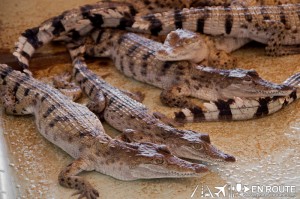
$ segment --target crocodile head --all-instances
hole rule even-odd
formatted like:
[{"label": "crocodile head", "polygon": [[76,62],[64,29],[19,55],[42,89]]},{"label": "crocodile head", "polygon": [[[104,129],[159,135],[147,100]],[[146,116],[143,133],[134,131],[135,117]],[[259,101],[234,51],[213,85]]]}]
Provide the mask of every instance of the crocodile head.
[{"label": "crocodile head", "polygon": [[107,165],[108,169],[104,172],[112,172],[109,174],[116,178],[124,180],[149,179],[152,178],[171,178],[194,177],[199,177],[204,175],[204,173],[208,171],[207,167],[204,165],[192,163],[181,159],[171,154],[167,147],[163,145],[158,145],[151,143],[130,143],[118,140],[114,140],[109,143],[108,151],[103,154],[108,156]]},{"label": "crocodile head", "polygon": [[168,34],[166,38],[164,43],[159,50],[155,52],[155,57],[162,61],[172,61],[187,60],[191,61],[195,63],[198,63],[202,61],[206,58],[208,57],[209,51],[207,45],[203,36],[199,34],[186,30],[180,29],[175,30],[177,31],[173,31]]},{"label": "crocodile head", "polygon": [[135,142],[145,142],[162,143],[166,145],[174,155],[183,158],[198,160],[211,163],[230,162],[234,162],[235,158],[233,156],[224,153],[211,144],[209,135],[205,134],[201,134],[194,131],[188,130],[180,130],[163,124],[159,124],[155,130],[160,133],[154,135],[132,131],[128,131],[123,133],[124,140]]},{"label": "crocodile head", "polygon": [[[217,94],[218,99],[209,99],[207,100],[230,99],[235,97],[246,98],[257,98],[279,96],[286,96],[293,92],[294,88],[290,86],[282,84],[278,84],[267,81],[261,78],[255,70],[245,70],[241,69],[227,70],[222,70],[208,67],[196,66],[195,69],[198,70],[199,77],[203,77],[207,78],[207,81],[212,81],[211,85]],[[199,78],[199,81],[203,81],[203,78]],[[192,74],[197,75],[197,71]]]}]

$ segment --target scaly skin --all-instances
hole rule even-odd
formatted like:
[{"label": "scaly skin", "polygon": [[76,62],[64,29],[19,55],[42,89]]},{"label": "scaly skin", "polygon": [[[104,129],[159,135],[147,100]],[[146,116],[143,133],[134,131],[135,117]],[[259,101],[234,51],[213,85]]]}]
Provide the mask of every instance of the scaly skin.
[{"label": "scaly skin", "polygon": [[129,30],[147,32],[155,35],[162,34],[167,34],[175,28],[181,28],[201,33],[217,36],[251,39],[259,42],[267,44],[266,51],[268,55],[276,56],[299,53],[299,47],[294,45],[300,43],[300,36],[298,28],[300,21],[298,17],[293,17],[298,15],[300,4],[285,4],[278,6],[253,6],[249,7],[240,5],[224,7],[213,7],[197,8],[183,9],[181,12],[177,11],[173,11],[158,13],[135,17],[135,22]]},{"label": "scaly skin", "polygon": [[183,0],[167,0],[160,2],[153,0],[142,1],[136,0],[132,0],[124,2],[119,2],[106,0],[90,5],[88,4],[75,9],[68,10],[59,15],[46,20],[37,27],[25,30],[19,38],[16,44],[14,54],[22,68],[27,68],[29,64],[29,60],[37,49],[53,40],[71,40],[88,34],[93,28],[102,28],[111,27],[120,29],[124,29],[128,26],[132,25],[134,16],[145,14],[152,12],[160,12],[167,11],[171,9],[181,9],[189,6],[189,1]]},{"label": "scaly skin", "polygon": [[252,6],[267,6],[274,5],[291,4],[295,4],[300,3],[300,1],[298,0],[232,0],[230,3],[234,5]]},{"label": "scaly skin", "polygon": [[[234,98],[230,100],[220,100],[216,102],[204,103],[203,107],[185,108],[180,111],[175,113],[175,120],[179,122],[196,122],[207,121],[230,120],[246,120],[263,117],[264,116],[270,115],[282,109],[299,98],[300,96],[299,87],[289,95],[278,97],[269,97],[252,99],[248,99]],[[300,74],[297,74],[299,79]]]},{"label": "scaly skin", "polygon": [[116,2],[100,2],[92,5],[84,5],[77,9],[68,10],[57,16],[51,18],[43,22],[40,26],[25,30],[19,38],[15,48],[16,48],[13,54],[17,59],[22,68],[27,68],[29,64],[29,60],[37,49],[53,40],[64,37],[64,40],[71,40],[90,33],[90,31],[97,27],[97,28],[114,27],[122,29],[132,24],[132,17],[136,15],[137,11],[131,4]]},{"label": "scaly skin", "polygon": [[[294,16],[298,16],[300,4],[286,4],[277,6],[253,6],[249,7],[244,5],[197,8],[193,8],[180,10],[176,9],[171,11],[153,14],[143,15],[131,3],[101,2],[93,5],[86,5],[79,8],[67,11],[42,23],[40,26],[26,30],[19,39],[16,45],[16,49],[14,53],[20,64],[24,68],[28,67],[28,62],[36,49],[57,38],[64,36],[70,40],[85,36],[90,33],[93,29],[109,28],[126,29],[132,31],[148,33],[155,35],[161,34],[166,35],[171,31],[180,28],[211,35],[254,40],[268,45],[266,49],[268,54],[273,56],[299,53],[299,48],[293,45],[300,43],[299,26],[299,18]],[[146,10],[148,9],[147,5],[151,6],[153,1],[148,4],[144,1]],[[187,7],[185,3],[182,7]],[[189,7],[193,4],[191,1]]]},{"label": "scaly skin", "polygon": [[220,100],[216,102],[204,103],[202,107],[195,107],[191,109],[186,108],[179,112],[175,113],[175,120],[181,122],[189,122],[210,121],[214,121],[223,119],[232,120],[246,120],[260,117],[272,114],[278,111],[296,100],[300,97],[300,72],[295,74],[282,83],[288,86],[294,87],[294,91],[290,94],[286,96],[279,96],[260,98],[252,99],[248,99],[234,98],[226,101]]},{"label": "scaly skin", "polygon": [[86,181],[81,177],[76,175],[82,171],[90,171],[95,170],[121,180],[131,180],[153,178],[165,178],[198,177],[207,170],[206,166],[201,165],[188,162],[180,159],[171,154],[165,146],[148,143],[143,144],[137,143],[129,143],[113,139],[106,135],[101,123],[95,114],[90,111],[84,106],[71,101],[57,90],[36,80],[27,74],[16,71],[6,65],[0,64],[0,84],[3,106],[8,114],[19,115],[24,115],[31,114],[35,116],[35,120],[38,130],[45,138],[65,151],[76,159],[59,173],[59,183],[63,186],[79,190],[76,194],[80,194],[80,198],[84,197],[92,199],[98,197],[99,193],[94,189],[90,183]]},{"label": "scaly skin", "polygon": [[[104,119],[112,126],[118,130],[124,132],[122,138],[124,140],[137,141],[149,141],[158,144],[158,143],[165,144],[170,149],[171,153],[179,157],[212,162],[231,162],[235,161],[235,157],[224,153],[215,148],[210,142],[210,137],[206,134],[202,134],[189,130],[180,130],[165,124],[155,117],[152,114],[144,105],[131,98],[118,89],[112,86],[96,75],[89,70],[83,61],[82,55],[86,49],[82,46],[76,49],[69,46],[71,57],[74,59],[73,64],[74,65],[73,74],[74,79],[80,86],[90,99],[91,101],[88,105],[89,108],[96,113],[103,115]],[[143,135],[133,139],[134,135],[138,134],[140,133]]]},{"label": "scaly skin", "polygon": [[248,98],[261,97],[284,96],[288,95],[293,91],[293,87],[282,85],[278,85],[261,79],[255,71],[238,69],[232,70],[223,70],[200,66],[187,61],[161,61],[155,57],[156,51],[160,49],[162,44],[142,37],[132,33],[123,33],[107,30],[93,36],[99,40],[99,45],[87,46],[87,54],[93,56],[110,56],[118,69],[127,76],[132,77],[135,79],[155,86],[164,89],[166,93],[173,90],[179,94],[176,96],[190,96],[209,101],[226,100],[235,97]]},{"label": "scaly skin", "polygon": [[[168,62],[161,61],[156,58],[156,50],[161,48],[161,44],[141,37],[132,33],[113,33],[108,30],[100,33],[101,37],[96,34],[92,37],[98,38],[99,44],[95,46],[94,44],[87,46],[87,54],[93,56],[110,56],[118,69],[127,76],[132,77],[135,79],[158,87],[164,89],[161,95],[162,102],[169,106],[185,107],[181,112],[175,114],[175,120],[182,122],[214,121],[225,120],[242,120],[251,119],[268,115],[281,109],[289,102],[293,101],[297,98],[295,94],[296,88],[292,85],[285,83],[278,85],[261,79],[255,71],[238,69],[232,70],[222,70],[199,66],[186,61]],[[187,97],[194,97],[212,102],[200,105],[192,103]]]}]

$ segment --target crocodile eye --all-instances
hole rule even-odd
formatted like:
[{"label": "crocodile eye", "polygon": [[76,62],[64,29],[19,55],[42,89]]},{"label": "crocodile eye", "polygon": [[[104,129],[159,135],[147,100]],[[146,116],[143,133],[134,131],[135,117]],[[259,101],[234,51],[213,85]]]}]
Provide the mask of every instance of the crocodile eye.
[{"label": "crocodile eye", "polygon": [[155,161],[155,164],[163,164],[164,162],[163,158],[157,158],[153,161]]},{"label": "crocodile eye", "polygon": [[248,76],[245,76],[243,80],[243,82],[248,84],[252,82],[252,78]]},{"label": "crocodile eye", "polygon": [[200,144],[195,144],[194,147],[195,149],[200,150],[204,147]]}]

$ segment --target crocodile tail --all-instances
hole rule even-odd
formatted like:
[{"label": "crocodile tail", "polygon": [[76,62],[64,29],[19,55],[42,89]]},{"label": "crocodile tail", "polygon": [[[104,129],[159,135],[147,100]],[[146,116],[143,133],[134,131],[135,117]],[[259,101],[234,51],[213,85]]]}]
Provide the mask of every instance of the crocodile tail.
[{"label": "crocodile tail", "polygon": [[175,120],[179,122],[191,122],[212,121],[221,121],[228,120],[226,121],[237,120],[244,120],[251,119],[256,114],[260,114],[258,108],[260,104],[258,100],[240,99],[242,98],[235,97],[234,99],[224,100],[212,101],[208,103],[203,103],[201,107],[199,106],[191,108],[185,108],[180,111],[175,113]]},{"label": "crocodile tail", "polygon": [[13,54],[17,59],[20,66],[24,69],[28,68],[30,59],[36,50],[49,42],[62,36],[70,40],[76,39],[89,33],[92,29],[97,28],[109,27],[113,28],[124,29],[133,24],[133,19],[136,14],[136,11],[133,6],[127,3],[109,2],[103,2],[92,5],[86,5],[79,8],[67,11],[42,23],[40,26],[25,30],[21,35],[16,43],[15,49]]},{"label": "crocodile tail", "polygon": [[240,120],[246,120],[263,117],[264,116],[269,115],[278,111],[294,101],[299,98],[300,94],[299,89],[295,89],[293,92],[287,96],[281,96],[269,97],[253,99],[243,99],[236,97],[232,99],[226,101],[220,100],[216,102],[203,103],[203,107],[184,108],[180,111],[175,113],[175,121],[183,123],[186,122],[216,121],[229,120],[229,121]]},{"label": "crocodile tail", "polygon": [[298,73],[297,73],[291,76],[286,80],[283,82],[284,85],[296,87],[300,87],[300,72]]}]

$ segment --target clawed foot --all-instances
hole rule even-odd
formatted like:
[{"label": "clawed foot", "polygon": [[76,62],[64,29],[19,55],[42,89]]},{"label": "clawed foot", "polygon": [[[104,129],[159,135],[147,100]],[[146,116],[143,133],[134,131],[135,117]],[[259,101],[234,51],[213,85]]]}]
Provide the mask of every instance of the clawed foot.
[{"label": "clawed foot", "polygon": [[143,101],[145,98],[145,94],[139,91],[138,91],[134,93],[136,97],[136,99],[135,100],[139,102],[143,102]]},{"label": "clawed foot", "polygon": [[84,198],[91,199],[95,199],[99,197],[99,192],[91,186],[89,184],[88,186],[84,186],[86,187],[82,190],[80,190],[76,192],[73,194],[72,195],[72,196],[79,195],[78,198],[79,199]]},{"label": "clawed foot", "polygon": [[79,86],[77,86],[74,82],[70,82],[71,80],[71,74],[67,72],[62,75],[54,77],[53,80],[53,84],[55,88],[59,89],[61,93],[62,93],[68,97],[73,101],[74,101],[78,100],[81,96],[82,95],[82,91]]},{"label": "clawed foot", "polygon": [[74,87],[75,84],[70,82],[71,80],[71,74],[66,72],[62,75],[56,76],[53,78],[53,84],[55,88],[62,89],[70,88]]},{"label": "clawed foot", "polygon": [[135,92],[130,92],[125,90],[121,90],[123,94],[124,94],[131,98],[132,99],[137,101],[141,103],[141,101],[142,103],[145,97],[145,94],[139,91]]},{"label": "clawed foot", "polygon": [[77,86],[75,87],[71,89],[72,88],[64,89],[59,89],[59,91],[73,101],[76,101],[81,98],[82,94],[82,89],[81,91],[80,87]]}]

